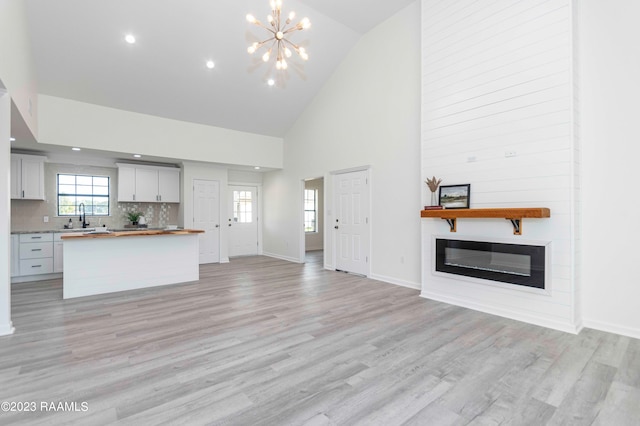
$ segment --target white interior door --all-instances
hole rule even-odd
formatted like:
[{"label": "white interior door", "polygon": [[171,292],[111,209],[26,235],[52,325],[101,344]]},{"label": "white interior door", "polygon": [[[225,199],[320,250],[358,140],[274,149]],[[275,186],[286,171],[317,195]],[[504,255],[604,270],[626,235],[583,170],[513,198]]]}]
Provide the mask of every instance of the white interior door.
[{"label": "white interior door", "polygon": [[230,212],[228,221],[229,233],[229,257],[237,256],[258,255],[258,246],[257,187],[245,186],[229,186],[229,199]]},{"label": "white interior door", "polygon": [[194,180],[193,190],[194,208],[194,228],[206,231],[199,235],[199,264],[212,263],[216,263],[220,261],[220,201],[219,196],[220,190],[218,181],[202,180]]},{"label": "white interior door", "polygon": [[335,237],[336,269],[369,276],[369,242],[370,238],[369,215],[370,208],[369,203],[370,198],[369,194],[368,171],[364,170],[335,175],[335,208],[336,214],[334,223]]}]

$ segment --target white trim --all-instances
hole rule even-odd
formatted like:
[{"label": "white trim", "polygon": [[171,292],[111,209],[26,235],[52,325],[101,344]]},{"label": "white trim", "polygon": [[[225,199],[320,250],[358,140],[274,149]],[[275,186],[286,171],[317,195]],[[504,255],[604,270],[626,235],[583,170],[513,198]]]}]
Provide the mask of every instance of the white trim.
[{"label": "white trim", "polygon": [[369,165],[365,165],[363,166],[358,166],[350,168],[342,169],[329,172],[331,176],[332,175],[342,174],[349,173],[353,172],[370,170],[372,167]]},{"label": "white trim", "polygon": [[574,324],[553,320],[535,315],[525,314],[507,309],[502,309],[453,297],[445,296],[435,293],[423,290],[420,295],[420,297],[466,308],[514,320],[520,321],[561,331],[577,335],[582,328],[582,324]]},{"label": "white trim", "polygon": [[279,254],[264,252],[263,255],[264,256],[273,258],[290,262],[295,263],[302,264],[303,262],[298,259],[292,257],[279,255]]},{"label": "white trim", "polygon": [[417,282],[413,282],[385,276],[376,274],[372,274],[369,278],[375,280],[399,286],[416,290],[421,290],[421,283]]},{"label": "white trim", "polygon": [[12,335],[15,331],[15,326],[14,328],[12,322],[7,323],[9,324],[0,325],[0,336]]},{"label": "white trim", "polygon": [[37,275],[23,276],[15,276],[11,278],[11,284],[15,284],[27,282],[43,281],[47,280],[63,278],[63,273],[52,273],[48,274]]},{"label": "white trim", "polygon": [[582,323],[585,328],[589,328],[605,332],[612,333],[637,339],[640,339],[640,328],[636,328],[600,321],[595,320],[583,319]]}]

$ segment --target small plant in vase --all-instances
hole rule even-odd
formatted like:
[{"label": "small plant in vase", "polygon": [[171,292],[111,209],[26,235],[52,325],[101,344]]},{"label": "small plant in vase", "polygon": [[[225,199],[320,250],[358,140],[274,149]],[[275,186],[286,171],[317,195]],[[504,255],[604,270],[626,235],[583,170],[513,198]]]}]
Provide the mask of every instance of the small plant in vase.
[{"label": "small plant in vase", "polygon": [[431,192],[431,200],[430,205],[433,206],[437,206],[437,198],[436,193],[440,184],[442,181],[442,179],[437,179],[434,175],[431,179],[427,178],[425,182]]},{"label": "small plant in vase", "polygon": [[138,222],[141,216],[142,216],[142,212],[127,212],[126,215],[127,220],[129,220],[130,221],[132,225],[138,225]]}]

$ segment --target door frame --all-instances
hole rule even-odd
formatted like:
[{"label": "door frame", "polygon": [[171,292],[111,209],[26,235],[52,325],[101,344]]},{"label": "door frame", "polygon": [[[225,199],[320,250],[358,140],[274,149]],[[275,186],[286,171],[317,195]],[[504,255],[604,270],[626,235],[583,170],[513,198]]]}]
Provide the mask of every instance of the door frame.
[{"label": "door frame", "polygon": [[[304,178],[300,182],[301,186],[299,191],[300,195],[300,204],[299,202],[300,210],[299,219],[301,232],[299,236],[299,245],[300,249],[299,256],[299,263],[306,263],[306,234],[304,230],[304,206],[306,182],[314,180],[323,179],[323,207],[322,211],[318,211],[318,216],[322,215],[324,225],[323,234],[323,252],[326,252],[327,242],[327,231],[326,212],[328,207],[326,203],[327,199],[327,176],[320,176]],[[325,264],[326,262],[326,255],[325,257]]]},{"label": "door frame", "polygon": [[218,248],[218,263],[228,263],[223,261],[222,254],[222,215],[221,217],[222,210],[222,184],[221,180],[211,179],[193,178],[191,183],[192,191],[192,195],[191,199],[192,205],[192,224],[195,224],[195,214],[196,210],[195,205],[196,196],[195,189],[195,182],[197,181],[218,182],[218,219],[219,223]]},{"label": "door frame", "polygon": [[[257,255],[259,256],[263,255],[263,237],[262,214],[263,210],[262,193],[262,183],[228,181],[226,189],[227,205],[230,194],[229,187],[233,186],[256,187],[257,207],[256,217],[257,223],[257,248],[258,246]],[[225,216],[228,220],[230,206],[228,206]],[[223,221],[221,219],[221,227],[223,223],[228,223],[227,220]],[[228,242],[230,245],[230,237]]]},{"label": "door frame", "polygon": [[365,171],[367,175],[368,185],[367,184],[369,205],[368,207],[369,215],[368,227],[369,240],[367,249],[368,253],[367,271],[365,277],[371,277],[371,266],[373,262],[372,248],[373,242],[372,226],[374,213],[372,208],[373,202],[373,178],[372,167],[369,165],[362,166],[338,170],[330,172],[330,196],[325,182],[325,201],[330,200],[331,205],[326,208],[329,213],[327,216],[331,217],[331,223],[325,221],[325,249],[327,246],[328,238],[330,235],[332,251],[330,268],[325,265],[325,269],[336,270],[337,260],[337,246],[338,242],[333,227],[333,219],[337,213],[336,209],[338,204],[336,199],[336,195],[334,190],[337,179],[339,175],[354,172]]}]

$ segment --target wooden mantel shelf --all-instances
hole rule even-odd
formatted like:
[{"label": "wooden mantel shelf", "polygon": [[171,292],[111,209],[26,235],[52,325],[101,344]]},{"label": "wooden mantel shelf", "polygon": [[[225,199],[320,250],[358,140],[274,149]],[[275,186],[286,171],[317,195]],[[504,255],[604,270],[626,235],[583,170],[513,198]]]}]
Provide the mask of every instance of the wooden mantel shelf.
[{"label": "wooden mantel shelf", "polygon": [[440,218],[446,220],[450,227],[450,232],[457,232],[457,218],[503,218],[511,221],[513,226],[515,235],[522,235],[522,218],[550,218],[550,208],[493,208],[471,209],[454,209],[432,210],[421,210],[421,218]]}]

